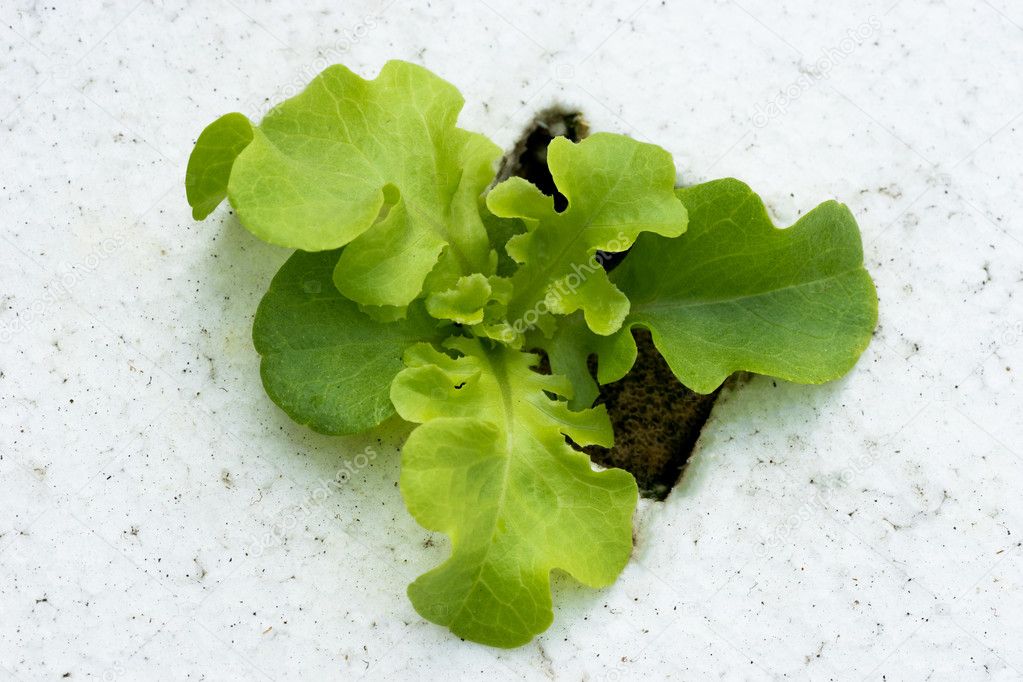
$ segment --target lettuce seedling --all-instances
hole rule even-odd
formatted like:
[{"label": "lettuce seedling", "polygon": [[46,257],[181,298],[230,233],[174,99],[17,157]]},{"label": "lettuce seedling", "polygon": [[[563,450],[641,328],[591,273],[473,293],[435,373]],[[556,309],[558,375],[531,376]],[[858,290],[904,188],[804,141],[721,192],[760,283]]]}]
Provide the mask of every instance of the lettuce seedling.
[{"label": "lettuce seedling", "polygon": [[[645,327],[674,373],[694,392],[712,392],[733,372],[745,370],[810,384],[842,377],[865,349],[877,321],[876,291],[864,268],[858,227],[847,207],[827,201],[787,229],[775,228],[757,194],[738,180],[726,179],[675,190],[675,165],[666,150],[619,135],[596,134],[576,144],[559,137],[547,149],[551,175],[568,208],[558,212],[551,198],[518,177],[491,185],[500,151],[490,140],[455,125],[464,101],[454,87],[420,66],[392,60],[369,82],[342,66],[328,67],[303,92],[273,108],[257,126],[240,113],[227,114],[201,132],[189,161],[185,189],[196,220],[206,218],[226,197],[243,225],[260,239],[297,250],[275,276],[256,313],[253,334],[266,393],[293,419],[321,433],[352,434],[370,430],[395,414],[416,425],[402,449],[400,489],[409,511],[422,526],[451,537],[451,557],[412,583],[407,592],[417,612],[461,637],[499,647],[521,646],[552,623],[550,572],[557,567],[592,588],[612,583],[630,557],[637,486],[630,473],[616,469],[596,471],[580,447],[614,443],[606,408],[594,405],[600,386],[626,376],[637,357],[632,328]],[[608,254],[628,252],[611,273],[602,267]],[[544,353],[553,373],[538,371]],[[587,362],[597,357],[595,378]]]}]

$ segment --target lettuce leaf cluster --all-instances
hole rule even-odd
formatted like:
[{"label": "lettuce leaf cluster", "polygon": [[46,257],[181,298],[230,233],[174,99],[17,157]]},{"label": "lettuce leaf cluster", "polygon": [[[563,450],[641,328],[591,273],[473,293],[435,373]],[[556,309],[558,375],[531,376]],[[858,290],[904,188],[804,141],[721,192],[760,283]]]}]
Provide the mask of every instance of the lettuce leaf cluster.
[{"label": "lettuce leaf cluster", "polygon": [[[189,159],[185,191],[195,219],[206,219],[226,197],[247,230],[269,242],[297,250],[274,278],[256,313],[253,337],[267,394],[294,420],[327,435],[369,431],[395,414],[417,425],[403,448],[400,488],[408,509],[421,525],[451,537],[451,557],[410,585],[408,595],[419,614],[466,639],[502,647],[522,646],[553,620],[549,573],[558,568],[593,588],[611,584],[630,557],[637,486],[631,475],[619,469],[596,471],[579,446],[613,444],[612,427],[603,406],[593,407],[599,385],[623,378],[637,357],[631,329],[645,327],[677,377],[694,392],[712,392],[734,371],[745,370],[815,384],[840,377],[854,365],[876,326],[877,297],[863,261],[859,229],[847,208],[830,200],[787,229],[774,227],[758,195],[733,178],[676,190],[674,161],[666,150],[619,135],[596,134],[578,143],[556,138],[547,150],[551,175],[569,205],[557,212],[552,198],[518,177],[492,185],[500,150],[484,136],[456,126],[463,99],[453,86],[420,66],[392,60],[370,81],[341,66],[329,66],[301,93],[274,108],[257,126],[239,112],[225,115],[203,130]],[[608,254],[628,252],[611,273],[603,267]],[[553,374],[539,373],[539,350],[547,354]],[[587,363],[596,356],[596,378]]]}]

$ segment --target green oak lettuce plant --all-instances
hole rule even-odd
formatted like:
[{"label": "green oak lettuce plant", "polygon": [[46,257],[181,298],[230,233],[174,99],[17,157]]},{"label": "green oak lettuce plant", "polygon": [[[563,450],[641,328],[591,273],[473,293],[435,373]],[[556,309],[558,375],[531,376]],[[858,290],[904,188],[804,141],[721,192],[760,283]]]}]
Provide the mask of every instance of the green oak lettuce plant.
[{"label": "green oak lettuce plant", "polygon": [[[355,434],[371,429],[396,413],[415,426],[401,452],[400,491],[410,512],[423,527],[450,536],[451,557],[409,585],[408,595],[419,614],[466,639],[502,647],[522,646],[552,622],[550,572],[559,568],[592,588],[611,584],[629,559],[638,486],[631,475],[619,469],[596,471],[580,446],[612,446],[612,428],[604,406],[593,406],[600,384],[623,378],[637,357],[632,328],[645,327],[676,376],[694,392],[712,392],[734,371],[746,370],[809,384],[832,380],[848,372],[866,346],[876,323],[876,291],[863,265],[859,231],[846,206],[826,201],[785,230],[774,227],[759,196],[738,180],[726,179],[675,190],[675,165],[666,150],[619,135],[596,134],[576,144],[558,137],[547,150],[551,174],[568,207],[556,212],[552,198],[518,177],[491,186],[501,150],[485,137],[455,125],[464,100],[453,86],[419,66],[392,60],[369,82],[342,66],[329,67],[298,95],[272,109],[257,126],[238,112],[221,117],[200,134],[189,161],[185,187],[194,218],[204,219],[227,197],[243,226],[263,240],[296,250],[274,278],[255,315],[253,337],[267,394],[294,420],[324,434]],[[606,254],[628,252],[619,266],[608,273],[602,265]],[[548,356],[553,373],[538,372],[541,351]],[[587,364],[597,357],[596,380]]]}]

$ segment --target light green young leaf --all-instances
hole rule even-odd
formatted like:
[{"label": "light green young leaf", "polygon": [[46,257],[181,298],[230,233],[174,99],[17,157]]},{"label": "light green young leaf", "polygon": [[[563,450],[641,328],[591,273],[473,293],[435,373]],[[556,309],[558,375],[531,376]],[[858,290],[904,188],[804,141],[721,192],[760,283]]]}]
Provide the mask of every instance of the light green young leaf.
[{"label": "light green young leaf", "polygon": [[622,470],[593,471],[588,457],[567,445],[565,435],[578,444],[612,444],[611,427],[603,408],[572,412],[563,401],[552,400],[547,393],[567,395],[572,386],[562,377],[539,374],[531,369],[537,357],[474,338],[451,338],[444,346],[461,354],[457,358],[422,343],[406,352],[406,368],[393,381],[391,397],[401,417],[420,424],[403,447],[400,487],[410,512],[423,527],[451,536],[452,554],[444,563],[412,582],[408,593],[416,610],[426,619],[448,627],[460,637],[499,647],[520,646],[548,627],[552,619],[550,572],[558,567],[588,586],[610,585],[626,563],[631,550],[631,519],[638,495],[634,478]]},{"label": "light green young leaf", "polygon": [[489,209],[498,216],[523,218],[529,230],[508,240],[507,253],[521,265],[512,277],[514,293],[508,308],[509,322],[520,336],[537,325],[549,332],[554,322],[545,316],[550,312],[565,314],[582,309],[587,325],[597,334],[608,335],[618,330],[629,309],[629,300],[609,282],[596,253],[626,251],[643,231],[675,237],[685,230],[686,212],[674,194],[675,170],[670,154],[659,147],[614,134],[596,134],[575,145],[563,137],[554,139],[548,149],[548,161],[556,186],[568,198],[568,208],[562,213],[555,212],[552,201],[526,182],[514,178],[495,187],[486,198]]},{"label": "light green young leaf", "polygon": [[785,229],[775,228],[761,200],[747,185],[734,179],[722,179],[677,191],[689,212],[688,232],[675,240],[644,234],[611,278],[629,297],[633,306],[622,332],[632,342],[628,329],[637,325],[648,328],[659,351],[685,386],[701,394],[713,391],[734,371],[745,370],[802,383],[822,383],[842,376],[852,367],[869,342],[877,320],[877,299],[874,284],[863,266],[861,239],[855,220],[845,206],[834,201],[825,202]]},{"label": "light green young leaf", "polygon": [[227,196],[228,182],[235,159],[253,139],[252,125],[244,115],[237,113],[230,113],[219,118],[202,131],[189,159],[186,171],[186,195],[189,205],[193,207],[193,219],[201,220],[208,216]]},{"label": "light green young leaf", "polygon": [[520,218],[531,231],[538,225],[540,221],[554,213],[554,203],[552,197],[544,194],[533,184],[521,177],[513,176],[496,185],[488,194],[486,200],[488,209],[496,216]]},{"label": "light green young leaf", "polygon": [[479,209],[492,246],[495,250],[498,258],[496,268],[497,274],[504,277],[510,277],[518,267],[516,261],[508,255],[505,247],[508,241],[517,234],[523,233],[526,229],[525,221],[518,218],[505,218],[494,215],[486,206],[486,199],[481,197]]},{"label": "light green young leaf", "polygon": [[[336,285],[351,299],[368,306],[404,306],[419,295],[427,276],[436,267],[438,288],[450,288],[463,274],[493,274],[494,260],[476,203],[491,179],[500,150],[483,136],[460,129],[455,124],[464,100],[453,86],[420,66],[398,61],[387,62],[376,79],[368,82],[341,65],[331,66],[317,76],[303,92],[275,107],[252,132],[251,142],[235,157],[226,192],[243,225],[265,241],[308,251],[330,250],[347,244],[334,277]],[[223,165],[221,156],[210,155],[197,145],[189,169],[201,177],[210,159]],[[225,130],[217,122],[203,134],[223,147]],[[200,215],[217,195],[210,192],[196,195],[196,212]]]},{"label": "light green young leaf", "polygon": [[411,306],[405,319],[386,324],[375,321],[337,291],[332,282],[332,273],[339,254],[335,251],[311,253],[297,251],[279,270],[257,310],[253,330],[254,346],[262,357],[261,374],[266,391],[273,401],[295,421],[327,434],[353,434],[372,428],[395,413],[389,395],[390,383],[403,367],[402,355],[409,346],[422,341],[441,341],[453,328],[429,317],[419,304]]},{"label": "light green young leaf", "polygon": [[[552,372],[570,379],[574,393],[568,402],[570,409],[581,409],[592,406],[599,394],[599,384],[608,384],[623,378],[635,364],[638,350],[628,328],[609,336],[597,335],[588,328],[580,313],[558,318],[554,333],[549,337],[535,332],[527,336],[526,347],[542,349],[547,353]],[[589,362],[591,355],[597,358],[596,381],[591,373]]]},{"label": "light green young leaf", "polygon": [[484,306],[490,300],[492,293],[492,288],[488,278],[481,274],[477,273],[459,279],[455,287],[432,294],[427,300],[427,310],[433,317],[441,319],[449,319],[457,323],[470,325],[482,322],[484,317]]}]

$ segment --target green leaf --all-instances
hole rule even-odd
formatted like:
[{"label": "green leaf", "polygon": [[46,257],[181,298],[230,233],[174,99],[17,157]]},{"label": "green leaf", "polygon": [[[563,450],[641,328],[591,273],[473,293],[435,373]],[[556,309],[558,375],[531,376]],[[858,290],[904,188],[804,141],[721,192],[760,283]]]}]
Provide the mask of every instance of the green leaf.
[{"label": "green leaf", "polygon": [[337,291],[332,282],[332,273],[339,254],[335,251],[312,253],[297,251],[279,270],[257,310],[253,330],[253,339],[257,352],[262,356],[261,371],[264,386],[271,399],[295,421],[327,434],[353,434],[372,428],[395,413],[389,395],[389,384],[403,367],[402,354],[409,346],[422,341],[440,341],[450,333],[451,327],[429,317],[419,304],[410,307],[406,319],[386,324],[375,321]]},{"label": "green leaf", "polygon": [[488,194],[486,200],[488,208],[494,216],[502,216],[506,218],[520,218],[527,226],[530,231],[536,227],[542,219],[554,213],[554,203],[552,197],[544,194],[534,185],[523,178],[516,176],[512,176],[495,186]]},{"label": "green leaf", "polygon": [[596,134],[575,145],[565,138],[553,139],[546,155],[556,186],[568,199],[568,208],[562,213],[555,212],[551,199],[516,177],[496,186],[487,197],[487,205],[496,216],[523,218],[529,231],[509,239],[506,252],[521,265],[512,277],[514,293],[508,308],[509,323],[519,337],[536,326],[547,332],[554,326],[547,313],[567,314],[581,309],[590,329],[605,336],[618,330],[629,309],[629,301],[606,277],[598,252],[620,252],[629,248],[640,233],[649,232],[674,237],[685,231],[686,211],[674,195],[675,169],[670,154],[661,148],[618,135]]},{"label": "green leaf", "polygon": [[640,325],[650,330],[655,344],[681,382],[698,393],[711,393],[734,371],[745,370],[802,383],[822,383],[842,376],[853,366],[869,341],[877,320],[877,296],[872,280],[864,268],[859,228],[847,207],[834,201],[825,202],[785,229],[775,228],[760,198],[744,182],[726,178],[677,191],[689,212],[688,233],[674,240],[645,234],[613,274],[612,280],[628,295],[633,305],[625,327]]},{"label": "green leaf", "polygon": [[[527,347],[543,349],[547,353],[552,373],[566,376],[571,382],[574,392],[568,403],[571,409],[581,409],[591,406],[599,395],[599,384],[608,384],[623,378],[635,364],[638,350],[628,328],[609,336],[597,335],[588,328],[580,312],[558,319],[556,329],[549,338],[535,332],[527,337]],[[596,381],[591,373],[589,362],[591,356],[598,357]]]},{"label": "green leaf", "polygon": [[451,536],[452,554],[443,564],[421,576],[408,587],[413,606],[424,618],[445,626],[460,637],[499,647],[522,646],[552,622],[550,571],[558,567],[588,586],[610,585],[626,563],[631,551],[631,519],[638,495],[634,478],[622,470],[593,471],[588,457],[566,444],[565,435],[580,445],[612,445],[611,427],[603,408],[574,412],[547,394],[568,395],[572,386],[562,377],[539,374],[531,369],[538,359],[533,355],[473,338],[451,338],[444,346],[460,354],[457,358],[423,343],[406,352],[406,368],[393,381],[391,397],[401,417],[420,424],[403,447],[400,487],[409,510],[422,526]]},{"label": "green leaf", "polygon": [[203,220],[226,198],[229,178],[235,159],[253,139],[253,130],[249,121],[243,114],[231,113],[223,116],[212,123],[202,131],[190,156],[186,171],[186,196],[195,220]]},{"label": "green leaf", "polygon": [[524,221],[518,218],[503,218],[492,213],[486,205],[486,198],[481,198],[479,209],[492,246],[495,250],[498,258],[496,269],[498,275],[505,277],[510,277],[518,267],[516,262],[507,254],[506,245],[509,240],[516,235],[524,232],[526,228]]},{"label": "green leaf", "polygon": [[461,324],[477,324],[483,321],[485,304],[490,300],[492,293],[492,288],[488,278],[478,273],[473,275],[463,277],[458,280],[455,287],[444,291],[434,293],[427,301],[427,310],[432,316],[442,319],[448,319]]},{"label": "green leaf", "polygon": [[[376,79],[367,82],[340,64],[326,68],[303,92],[275,107],[252,132],[251,142],[236,155],[226,190],[243,226],[268,242],[308,251],[331,250],[346,244],[333,281],[348,298],[368,306],[404,306],[420,295],[427,276],[437,267],[434,279],[439,289],[450,288],[461,276],[476,273],[493,274],[494,260],[478,209],[478,199],[493,177],[493,167],[501,151],[485,137],[458,128],[455,123],[464,100],[453,86],[420,66],[398,61],[387,62]],[[197,147],[190,162],[201,173],[208,156]],[[196,196],[205,211],[214,194]]]}]

